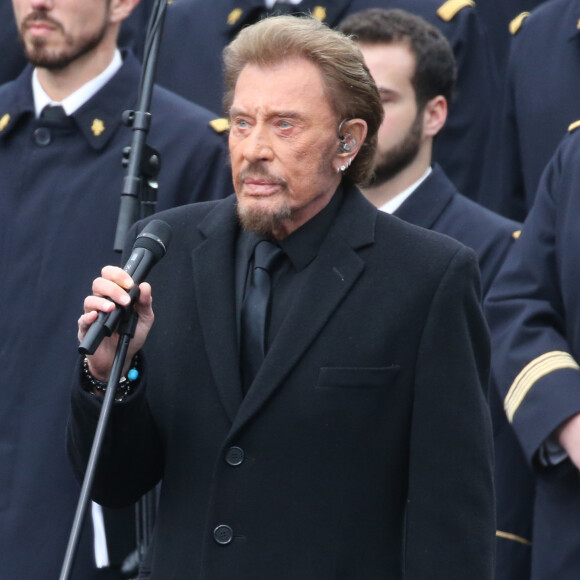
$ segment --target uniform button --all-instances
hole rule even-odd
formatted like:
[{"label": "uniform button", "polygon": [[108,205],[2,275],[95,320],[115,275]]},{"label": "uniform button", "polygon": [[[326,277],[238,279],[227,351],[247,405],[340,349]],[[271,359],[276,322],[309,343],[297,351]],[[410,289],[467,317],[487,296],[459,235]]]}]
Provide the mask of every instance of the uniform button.
[{"label": "uniform button", "polygon": [[52,139],[51,133],[49,129],[45,127],[40,127],[35,130],[33,134],[36,144],[43,147],[47,146],[51,143]]},{"label": "uniform button", "polygon": [[244,460],[244,450],[238,447],[234,446],[227,450],[225,459],[227,464],[231,466],[237,466],[241,465]]},{"label": "uniform button", "polygon": [[231,527],[227,525],[218,525],[214,530],[213,535],[216,542],[221,545],[227,545],[232,541],[233,537],[233,531]]}]

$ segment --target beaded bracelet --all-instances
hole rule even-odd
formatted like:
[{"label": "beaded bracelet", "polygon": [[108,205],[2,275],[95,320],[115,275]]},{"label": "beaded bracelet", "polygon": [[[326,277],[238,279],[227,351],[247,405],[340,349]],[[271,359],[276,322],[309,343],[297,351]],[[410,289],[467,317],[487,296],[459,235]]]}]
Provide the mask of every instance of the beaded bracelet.
[{"label": "beaded bracelet", "polygon": [[[115,401],[120,402],[125,400],[133,391],[137,380],[139,376],[139,372],[137,368],[138,362],[138,354],[136,354],[133,359],[130,369],[126,377],[121,377],[116,388]],[[91,393],[95,390],[104,395],[106,393],[108,382],[102,381],[94,377],[90,372],[88,365],[88,360],[86,355],[83,360],[83,377],[91,387],[84,389]]]}]

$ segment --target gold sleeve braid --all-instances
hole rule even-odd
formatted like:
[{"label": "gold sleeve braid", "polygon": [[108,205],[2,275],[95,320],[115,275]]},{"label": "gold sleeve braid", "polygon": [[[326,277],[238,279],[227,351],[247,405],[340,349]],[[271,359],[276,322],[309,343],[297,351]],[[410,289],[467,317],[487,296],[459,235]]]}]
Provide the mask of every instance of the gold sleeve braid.
[{"label": "gold sleeve braid", "polygon": [[504,407],[509,423],[513,422],[514,415],[530,390],[538,380],[550,373],[562,369],[571,369],[580,370],[579,365],[569,353],[562,351],[552,351],[543,354],[530,362],[519,373],[512,384],[504,400]]}]

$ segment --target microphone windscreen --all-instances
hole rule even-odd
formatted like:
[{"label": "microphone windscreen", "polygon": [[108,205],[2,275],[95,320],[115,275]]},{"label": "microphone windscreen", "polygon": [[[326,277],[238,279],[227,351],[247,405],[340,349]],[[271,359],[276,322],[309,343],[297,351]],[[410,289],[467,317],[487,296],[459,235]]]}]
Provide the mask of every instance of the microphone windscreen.
[{"label": "microphone windscreen", "polygon": [[145,227],[137,237],[134,245],[134,249],[141,248],[148,250],[154,254],[154,261],[156,262],[164,256],[172,236],[172,228],[165,222],[161,220],[153,220],[145,226]]}]

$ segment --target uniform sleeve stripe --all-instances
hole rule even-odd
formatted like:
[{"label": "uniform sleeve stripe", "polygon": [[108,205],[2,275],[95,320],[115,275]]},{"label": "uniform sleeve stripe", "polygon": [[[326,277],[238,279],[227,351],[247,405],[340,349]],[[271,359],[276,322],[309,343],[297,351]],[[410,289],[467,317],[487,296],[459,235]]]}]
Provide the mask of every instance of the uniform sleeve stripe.
[{"label": "uniform sleeve stripe", "polygon": [[562,351],[554,351],[545,353],[527,364],[518,375],[509,389],[504,401],[504,408],[509,421],[511,423],[516,412],[532,387],[539,379],[552,372],[558,370],[568,368],[580,370],[580,367],[569,353]]},{"label": "uniform sleeve stripe", "polygon": [[497,537],[517,542],[527,546],[531,546],[532,542],[518,535],[507,532],[502,531],[497,529],[496,534]]}]

